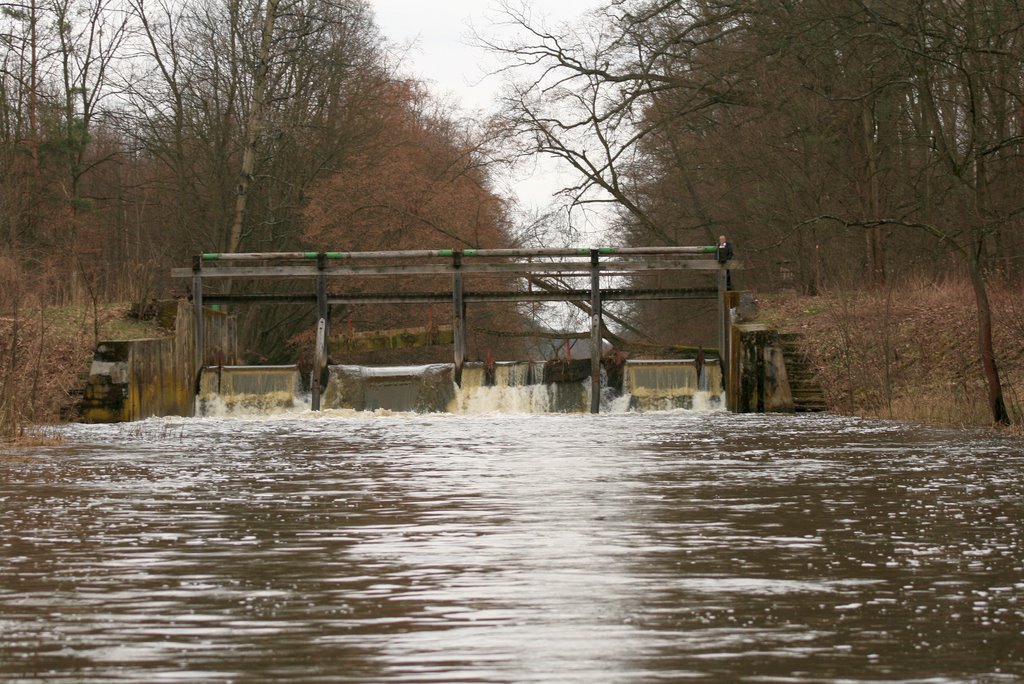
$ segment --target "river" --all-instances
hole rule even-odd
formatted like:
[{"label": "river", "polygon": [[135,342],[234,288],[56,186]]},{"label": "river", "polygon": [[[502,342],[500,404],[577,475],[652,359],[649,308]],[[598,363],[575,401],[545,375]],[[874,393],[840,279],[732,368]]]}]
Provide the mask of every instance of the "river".
[{"label": "river", "polygon": [[118,425],[64,427],[62,445],[0,453],[0,680],[23,681],[640,682],[660,681],[839,682],[1024,682],[1024,443],[1000,436],[829,416],[766,416],[680,411],[609,415],[421,415],[330,411],[247,418],[165,419]]}]

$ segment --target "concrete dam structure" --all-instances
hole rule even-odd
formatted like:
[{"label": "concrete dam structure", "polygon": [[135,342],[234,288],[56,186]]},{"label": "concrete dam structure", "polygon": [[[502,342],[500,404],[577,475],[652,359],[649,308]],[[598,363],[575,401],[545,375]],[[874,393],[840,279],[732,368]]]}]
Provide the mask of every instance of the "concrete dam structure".
[{"label": "concrete dam structure", "polygon": [[[81,405],[84,422],[125,422],[153,416],[210,416],[263,414],[311,409],[311,383],[296,366],[250,366],[219,364],[214,361],[235,360],[234,320],[217,312],[207,312],[206,326],[217,334],[207,335],[204,357],[212,361],[198,371],[198,381],[192,381],[194,349],[190,344],[190,304],[178,302],[175,331],[167,338],[99,343]],[[589,375],[589,358],[570,362],[497,362],[489,367],[480,362],[465,362],[460,383],[455,382],[455,364],[383,367],[336,364],[328,365],[321,409],[368,411],[479,413],[563,413],[588,411],[594,393]],[[627,360],[618,367],[605,360],[597,393],[601,412],[727,409],[736,412],[779,412],[824,410],[820,392],[802,376],[809,373],[796,353],[796,341],[758,324],[736,324],[731,327],[730,361],[733,379],[731,391],[719,359],[711,358],[698,366],[695,359]]]}]

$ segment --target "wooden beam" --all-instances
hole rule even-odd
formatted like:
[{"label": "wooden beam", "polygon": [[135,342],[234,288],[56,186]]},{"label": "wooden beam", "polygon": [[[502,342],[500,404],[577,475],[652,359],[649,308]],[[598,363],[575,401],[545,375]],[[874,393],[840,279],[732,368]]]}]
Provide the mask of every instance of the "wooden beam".
[{"label": "wooden beam", "polygon": [[601,318],[602,306],[601,298],[599,253],[596,249],[591,251],[591,282],[590,286],[591,302],[591,336],[590,343],[591,365],[591,398],[590,413],[597,414],[600,410],[600,380],[602,345],[602,322]]},{"label": "wooden beam", "polygon": [[460,387],[462,383],[462,371],[466,353],[466,306],[463,289],[463,274],[461,268],[461,254],[457,252],[453,255],[453,267],[454,271],[452,293],[453,317],[454,379]]},{"label": "wooden beam", "polygon": [[[521,292],[498,291],[484,292],[463,292],[464,303],[506,302],[589,301],[591,291],[582,289]],[[694,299],[715,300],[717,291],[713,288],[618,288],[602,290],[602,301],[667,300]],[[446,303],[451,301],[452,295],[447,292],[428,292],[424,293],[390,293],[326,294],[329,305],[375,304],[396,303],[417,304]],[[316,296],[311,294],[251,293],[252,294],[206,295],[203,301],[210,304],[229,303],[316,303]]]},{"label": "wooden beam", "polygon": [[321,255],[330,260],[403,259],[450,257],[458,250],[463,258],[471,257],[489,258],[504,257],[531,257],[535,256],[558,257],[587,257],[593,251],[606,255],[639,254],[691,254],[714,255],[716,251],[714,246],[657,246],[649,247],[546,248],[526,248],[464,249],[460,250],[444,249],[351,252],[332,251],[322,252],[220,253],[207,253],[200,255],[204,262],[231,261],[309,261],[318,259]]},{"label": "wooden beam", "polygon": [[724,360],[728,353],[728,339],[730,322],[730,312],[727,299],[727,272],[725,268],[719,268],[717,283],[718,290],[717,294],[718,310],[718,345],[723,387],[728,387],[728,363]]},{"label": "wooden beam", "polygon": [[317,325],[311,383],[311,410],[320,411],[321,387],[321,382],[327,363],[327,357],[326,340],[329,334],[329,306],[327,296],[327,280],[325,274],[326,261],[324,253],[319,253],[317,260],[317,286],[316,290],[317,312]]},{"label": "wooden beam", "polygon": [[[455,269],[449,264],[386,264],[372,265],[326,266],[322,272],[329,277],[365,277],[425,275],[441,275],[453,273]],[[296,265],[292,266],[204,266],[202,277],[216,279],[222,278],[257,279],[280,278],[317,278],[320,272],[315,265]],[[585,263],[518,262],[514,263],[493,263],[467,264],[460,267],[463,273],[521,274],[540,273],[571,275],[588,275],[592,269]],[[719,269],[718,263],[710,260],[631,260],[601,263],[598,269],[605,275],[623,275],[640,272],[681,271],[704,271],[713,272]],[[170,271],[173,278],[192,277],[192,269],[175,268]],[[730,268],[736,270],[743,267],[735,262],[730,262]]]},{"label": "wooden beam", "polygon": [[205,359],[205,346],[202,277],[202,262],[198,257],[193,260],[192,276],[193,274],[192,287],[193,310],[194,320],[194,335],[196,371],[196,375],[193,379],[194,387],[198,388],[199,378],[201,374]]}]

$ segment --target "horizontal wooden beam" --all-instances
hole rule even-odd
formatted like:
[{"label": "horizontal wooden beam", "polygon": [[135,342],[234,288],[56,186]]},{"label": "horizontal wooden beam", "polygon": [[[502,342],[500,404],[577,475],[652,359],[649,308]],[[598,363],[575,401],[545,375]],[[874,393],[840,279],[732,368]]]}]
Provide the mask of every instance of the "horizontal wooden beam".
[{"label": "horizontal wooden beam", "polygon": [[617,255],[666,254],[715,254],[716,246],[658,246],[636,247],[606,247],[549,248],[447,249],[350,252],[331,251],[321,252],[302,251],[298,252],[236,253],[205,253],[199,256],[203,262],[226,261],[316,261],[322,256],[327,260],[407,259],[452,258],[457,254],[462,258],[498,258],[543,256],[550,257],[589,257],[594,249],[602,256]]},{"label": "horizontal wooden beam", "polygon": [[[465,292],[464,300],[471,303],[500,302],[589,301],[591,291],[583,289],[567,289],[569,290],[521,292]],[[613,288],[602,290],[602,299],[608,301],[703,299],[716,299],[718,290],[712,288],[679,288],[665,289]],[[327,298],[330,305],[347,304],[429,303],[451,303],[451,292],[433,292],[429,293],[388,293],[328,294]],[[219,295],[210,293],[203,296],[204,304],[249,303],[316,303],[316,294],[285,294],[263,293]]]},{"label": "horizontal wooden beam", "polygon": [[[270,266],[205,267],[198,271],[186,268],[176,268],[171,271],[172,278],[192,278],[198,275],[203,279],[290,278],[314,278],[322,273],[329,277],[365,277],[431,275],[445,275],[457,271],[453,264],[407,264],[328,266],[321,271],[312,265]],[[718,272],[722,267],[716,260],[631,260],[599,262],[598,269],[602,276],[626,275],[641,272],[668,271],[695,271]],[[464,273],[509,275],[539,273],[566,275],[583,275],[591,273],[590,263],[519,262],[515,263],[495,263],[463,264],[459,270]],[[742,265],[737,262],[729,262],[730,270],[742,269]]]}]

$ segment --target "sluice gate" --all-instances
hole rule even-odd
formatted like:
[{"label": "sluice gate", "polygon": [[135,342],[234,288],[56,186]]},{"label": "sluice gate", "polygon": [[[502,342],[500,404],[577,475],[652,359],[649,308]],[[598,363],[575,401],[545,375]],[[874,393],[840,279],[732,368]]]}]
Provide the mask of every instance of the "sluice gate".
[{"label": "sluice gate", "polygon": [[722,406],[723,385],[721,369],[716,360],[698,364],[692,360],[633,360],[625,362],[624,373],[624,391],[630,398],[630,408],[643,411],[656,410],[713,408]]},{"label": "sluice gate", "polygon": [[454,366],[450,364],[433,364],[424,366],[370,367],[350,365],[335,365],[329,367],[329,380],[323,396],[322,408],[348,408],[356,410],[384,410],[425,413],[430,412],[444,412],[454,397],[456,389],[453,379]]},{"label": "sluice gate", "polygon": [[304,391],[300,371],[296,365],[275,366],[215,366],[205,367],[201,370],[197,400],[199,414],[270,412],[275,410],[292,408],[300,403]]}]

